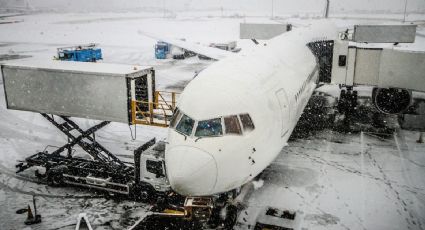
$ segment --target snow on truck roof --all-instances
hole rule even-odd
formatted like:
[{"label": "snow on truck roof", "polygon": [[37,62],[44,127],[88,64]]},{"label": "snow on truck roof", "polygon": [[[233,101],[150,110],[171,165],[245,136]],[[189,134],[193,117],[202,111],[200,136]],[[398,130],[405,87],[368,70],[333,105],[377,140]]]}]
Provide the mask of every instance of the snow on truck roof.
[{"label": "snow on truck roof", "polygon": [[77,62],[70,61],[42,60],[44,61],[36,60],[20,60],[18,61],[14,61],[3,63],[0,65],[9,67],[24,68],[33,69],[33,68],[71,72],[99,73],[107,75],[138,75],[139,72],[143,74],[145,72],[153,69],[153,67],[149,66],[129,65],[109,63]]}]

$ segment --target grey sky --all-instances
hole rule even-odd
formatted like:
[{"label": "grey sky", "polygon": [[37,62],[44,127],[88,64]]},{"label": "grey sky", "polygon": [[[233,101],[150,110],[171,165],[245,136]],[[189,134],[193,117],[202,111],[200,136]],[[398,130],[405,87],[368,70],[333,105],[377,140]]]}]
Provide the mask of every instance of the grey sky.
[{"label": "grey sky", "polygon": [[[49,10],[69,12],[88,11],[110,11],[135,10],[143,8],[147,8],[160,10],[164,8],[171,11],[204,10],[210,10],[215,9],[219,11],[223,9],[224,12],[237,12],[248,15],[265,15],[271,13],[272,1],[274,2],[274,11],[276,15],[283,14],[290,14],[306,12],[322,12],[326,0],[123,0],[25,0],[0,0],[0,9],[4,8],[29,6],[33,9],[40,10]],[[403,12],[404,8],[405,0],[331,0],[331,12],[338,13],[361,11],[370,11]],[[408,12],[418,12],[425,13],[425,0],[407,0],[407,4]]]}]

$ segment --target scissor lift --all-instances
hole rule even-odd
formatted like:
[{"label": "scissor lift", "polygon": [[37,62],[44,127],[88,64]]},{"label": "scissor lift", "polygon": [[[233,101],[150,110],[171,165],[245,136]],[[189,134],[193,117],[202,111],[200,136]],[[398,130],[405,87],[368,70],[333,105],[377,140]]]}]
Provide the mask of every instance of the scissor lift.
[{"label": "scissor lift", "polygon": [[[16,166],[18,173],[34,166],[41,166],[46,168],[46,173],[42,174],[36,171],[36,175],[41,178],[45,178],[48,183],[53,185],[70,184],[81,185],[87,187],[91,187],[102,184],[102,189],[113,192],[126,194],[130,193],[128,183],[132,181],[134,177],[134,167],[131,163],[123,162],[99,143],[95,140],[95,132],[109,124],[109,121],[103,121],[86,130],[81,129],[77,124],[68,117],[40,114],[66,135],[68,139],[68,143],[50,153],[46,151],[39,152],[27,158]],[[79,146],[93,158],[89,160],[72,156],[73,147],[77,145]],[[101,181],[97,178],[103,178]],[[84,177],[84,180],[80,179]]]}]

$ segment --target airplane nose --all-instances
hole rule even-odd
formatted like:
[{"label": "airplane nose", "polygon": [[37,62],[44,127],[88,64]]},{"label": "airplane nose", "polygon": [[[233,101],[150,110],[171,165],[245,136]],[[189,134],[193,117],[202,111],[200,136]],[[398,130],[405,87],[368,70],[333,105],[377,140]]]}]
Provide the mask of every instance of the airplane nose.
[{"label": "airplane nose", "polygon": [[173,189],[182,195],[191,196],[195,196],[210,195],[211,190],[213,189],[216,183],[217,175],[217,169],[214,157],[209,153],[197,148],[185,146],[176,146],[178,147],[171,148],[166,151],[165,162],[166,160],[167,173],[168,179]]}]

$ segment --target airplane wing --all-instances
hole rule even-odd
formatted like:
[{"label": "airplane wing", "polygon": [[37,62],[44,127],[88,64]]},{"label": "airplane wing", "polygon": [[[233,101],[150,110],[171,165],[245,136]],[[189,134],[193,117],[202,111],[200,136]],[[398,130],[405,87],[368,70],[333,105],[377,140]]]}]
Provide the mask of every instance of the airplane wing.
[{"label": "airplane wing", "polygon": [[143,32],[144,31],[138,31],[139,34],[161,41],[168,43],[186,50],[192,51],[193,52],[210,58],[216,60],[220,60],[232,55],[234,55],[234,53],[216,48],[206,46],[189,42],[188,42],[173,38],[169,38],[161,36],[157,36]]}]

